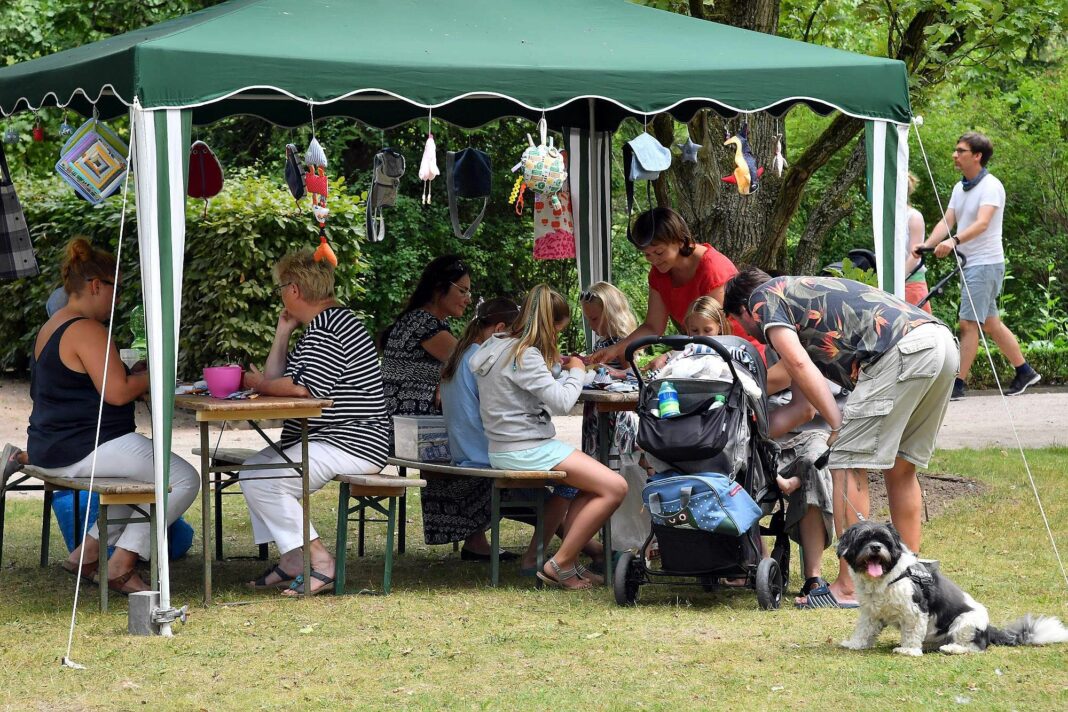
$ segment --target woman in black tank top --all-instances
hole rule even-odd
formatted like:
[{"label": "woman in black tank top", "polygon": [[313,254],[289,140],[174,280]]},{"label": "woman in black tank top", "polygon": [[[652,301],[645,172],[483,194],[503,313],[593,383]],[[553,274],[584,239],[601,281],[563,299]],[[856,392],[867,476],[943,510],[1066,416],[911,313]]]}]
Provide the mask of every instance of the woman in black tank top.
[{"label": "woman in black tank top", "polygon": [[[110,318],[115,292],[115,261],[112,255],[92,248],[83,238],[77,238],[69,244],[62,271],[69,302],[45,323],[35,341],[31,362],[30,392],[33,404],[28,431],[27,461],[60,477],[86,477],[96,448],[96,476],[120,475],[152,482],[151,449],[149,440],[135,433],[134,401],[149,390],[148,372],[131,373],[122,362],[114,343],[109,343],[106,322]],[[148,558],[148,524],[127,524],[111,542],[116,547],[106,577],[111,588],[126,594],[149,588],[133,570],[138,558]],[[194,469],[183,461],[177,467],[172,456],[172,495],[167,519],[177,519],[196,495],[198,480]],[[86,577],[96,572],[99,544],[95,527],[83,541],[85,565],[78,571],[79,549],[74,550],[63,568]],[[97,440],[98,413],[101,417],[99,436]],[[116,520],[125,516],[117,512]],[[100,414],[102,392],[104,403]]]}]

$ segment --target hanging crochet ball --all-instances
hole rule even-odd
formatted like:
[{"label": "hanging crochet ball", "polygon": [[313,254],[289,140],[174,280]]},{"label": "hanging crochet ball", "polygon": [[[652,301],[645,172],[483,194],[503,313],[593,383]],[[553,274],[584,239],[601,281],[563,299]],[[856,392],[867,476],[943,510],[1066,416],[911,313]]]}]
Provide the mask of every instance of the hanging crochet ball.
[{"label": "hanging crochet ball", "polygon": [[33,128],[32,132],[33,142],[44,142],[44,134],[43,127],[38,122]]},{"label": "hanging crochet ball", "polygon": [[64,138],[68,137],[74,133],[74,127],[68,124],[65,119],[59,128],[59,133],[60,137]]},{"label": "hanging crochet ball", "polygon": [[14,146],[19,142],[20,138],[18,132],[13,128],[9,127],[5,132],[3,136],[3,142],[8,145]]}]

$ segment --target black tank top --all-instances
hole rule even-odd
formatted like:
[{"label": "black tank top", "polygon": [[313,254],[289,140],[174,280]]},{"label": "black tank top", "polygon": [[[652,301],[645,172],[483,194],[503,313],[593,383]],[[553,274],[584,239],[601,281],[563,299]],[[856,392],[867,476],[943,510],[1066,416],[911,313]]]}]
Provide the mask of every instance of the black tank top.
[{"label": "black tank top", "polygon": [[[72,371],[61,360],[59,347],[63,335],[71,324],[86,317],[77,317],[66,322],[55,330],[37,357],[31,360],[31,376],[30,393],[33,405],[29,423],[27,451],[31,464],[45,468],[65,467],[80,461],[94,450],[97,417],[101,397],[88,374]],[[115,407],[104,402],[100,433],[100,444],[135,431],[134,406],[133,402]]]}]

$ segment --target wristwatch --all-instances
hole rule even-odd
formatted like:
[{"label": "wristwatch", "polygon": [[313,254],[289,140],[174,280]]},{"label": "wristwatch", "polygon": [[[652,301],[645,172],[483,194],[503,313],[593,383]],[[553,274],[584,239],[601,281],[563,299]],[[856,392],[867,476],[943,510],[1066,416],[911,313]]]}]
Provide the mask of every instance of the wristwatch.
[{"label": "wristwatch", "polygon": [[961,242],[960,238],[955,235],[950,238],[954,241],[955,245],[960,246]]}]

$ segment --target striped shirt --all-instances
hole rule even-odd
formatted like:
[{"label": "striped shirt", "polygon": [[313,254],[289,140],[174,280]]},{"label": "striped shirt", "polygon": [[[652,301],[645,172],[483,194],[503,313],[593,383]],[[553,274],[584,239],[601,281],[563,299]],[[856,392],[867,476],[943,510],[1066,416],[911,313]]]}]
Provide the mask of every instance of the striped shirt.
[{"label": "striped shirt", "polygon": [[[308,419],[309,440],[326,443],[380,466],[385,466],[390,447],[392,424],[385,407],[381,370],[373,343],[365,328],[352,311],[344,307],[330,307],[319,313],[307,327],[295,347],[288,355],[284,375],[307,389],[312,397],[333,400],[333,406],[324,409],[320,417]],[[284,422],[281,445],[286,448],[301,442],[301,422],[290,418]]]}]

